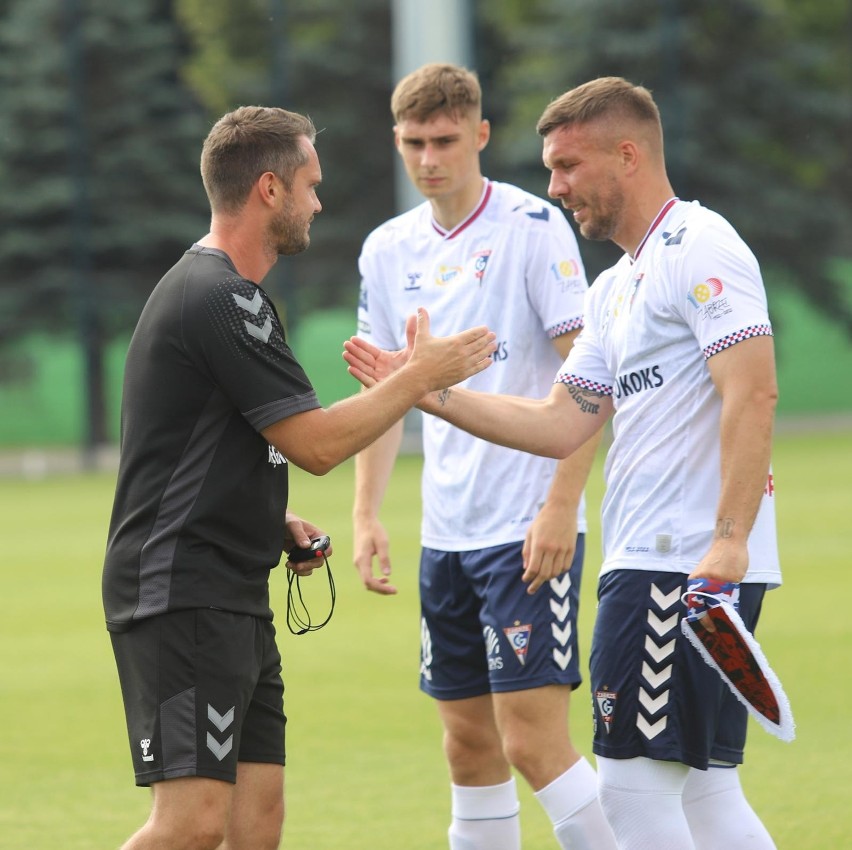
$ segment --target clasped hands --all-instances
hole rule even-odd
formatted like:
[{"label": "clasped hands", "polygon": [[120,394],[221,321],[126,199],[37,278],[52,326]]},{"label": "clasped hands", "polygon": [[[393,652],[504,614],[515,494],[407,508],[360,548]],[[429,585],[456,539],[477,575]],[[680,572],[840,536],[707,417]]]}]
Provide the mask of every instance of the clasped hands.
[{"label": "clasped hands", "polygon": [[384,350],[355,335],[345,342],[343,355],[348,367],[348,372],[367,388],[373,386],[410,362],[414,364],[419,359],[424,362],[424,369],[432,371],[431,362],[443,364],[439,374],[448,380],[445,386],[454,384],[489,367],[493,361],[491,356],[496,349],[495,334],[483,326],[468,329],[446,337],[431,336],[428,312],[423,308],[419,308],[416,315],[409,316],[406,322],[406,348],[393,351]]}]

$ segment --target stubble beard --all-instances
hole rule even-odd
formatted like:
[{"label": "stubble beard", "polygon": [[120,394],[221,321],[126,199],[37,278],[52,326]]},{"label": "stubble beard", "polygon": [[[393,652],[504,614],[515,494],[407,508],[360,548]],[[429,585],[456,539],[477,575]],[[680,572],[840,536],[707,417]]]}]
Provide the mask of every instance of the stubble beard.
[{"label": "stubble beard", "polygon": [[291,205],[286,205],[279,214],[270,224],[267,236],[268,245],[278,256],[291,256],[305,251],[310,246],[309,223],[299,219],[294,213]]},{"label": "stubble beard", "polygon": [[608,241],[613,240],[623,213],[625,203],[623,195],[613,181],[605,187],[603,192],[596,193],[592,200],[594,205],[586,208],[596,210],[596,214],[589,217],[587,221],[579,224],[579,229],[582,236],[591,241]]}]

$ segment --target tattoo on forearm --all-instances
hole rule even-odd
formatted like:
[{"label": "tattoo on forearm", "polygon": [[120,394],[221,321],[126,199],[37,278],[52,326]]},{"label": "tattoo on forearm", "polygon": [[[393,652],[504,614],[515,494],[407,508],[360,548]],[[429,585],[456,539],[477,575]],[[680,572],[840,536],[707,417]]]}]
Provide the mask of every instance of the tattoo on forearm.
[{"label": "tattoo on forearm", "polygon": [[722,518],[717,521],[715,533],[715,538],[729,538],[733,536],[734,524],[734,520],[730,518]]},{"label": "tattoo on forearm", "polygon": [[600,405],[599,401],[603,396],[603,394],[594,392],[575,386],[568,386],[567,389],[572,398],[579,407],[581,412],[596,415],[600,412]]},{"label": "tattoo on forearm", "polygon": [[444,407],[448,401],[451,394],[451,388],[447,388],[440,391],[437,398],[438,402],[441,407]]}]

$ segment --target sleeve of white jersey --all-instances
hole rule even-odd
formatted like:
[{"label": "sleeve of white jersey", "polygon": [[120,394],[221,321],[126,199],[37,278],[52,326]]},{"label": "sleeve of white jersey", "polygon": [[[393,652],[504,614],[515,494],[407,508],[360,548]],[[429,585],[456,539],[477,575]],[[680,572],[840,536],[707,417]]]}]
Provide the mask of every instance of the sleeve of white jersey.
[{"label": "sleeve of white jersey", "polygon": [[587,291],[584,308],[585,323],[569,354],[556,375],[554,382],[583,388],[610,397],[613,393],[614,377],[606,362],[604,352],[599,340],[601,329],[601,292],[606,286],[606,282],[599,278],[593,287]]},{"label": "sleeve of white jersey", "polygon": [[526,282],[528,297],[549,337],[554,338],[583,326],[583,304],[588,285],[576,237],[561,210],[548,204],[543,207],[548,217],[534,219],[529,229],[526,264]]},{"label": "sleeve of white jersey", "polygon": [[357,316],[357,335],[377,346],[390,351],[402,347],[397,332],[399,323],[392,315],[393,300],[381,284],[388,271],[382,272],[380,256],[371,245],[369,236],[362,249],[358,262],[360,278],[360,286]]},{"label": "sleeve of white jersey", "polygon": [[668,276],[667,284],[672,288],[671,297],[685,322],[689,325],[706,359],[738,342],[751,337],[772,334],[762,276],[755,256],[734,229],[721,217],[712,217],[702,228],[692,228]]}]

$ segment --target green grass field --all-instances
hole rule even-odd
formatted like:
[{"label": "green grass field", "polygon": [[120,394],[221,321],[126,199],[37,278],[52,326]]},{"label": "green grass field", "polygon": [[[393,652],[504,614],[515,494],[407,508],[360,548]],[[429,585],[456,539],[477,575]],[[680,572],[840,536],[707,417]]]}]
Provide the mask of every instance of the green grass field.
[{"label": "green grass field", "polygon": [[[363,592],[351,563],[351,462],[319,480],[294,470],[291,488],[293,508],[327,528],[336,546],[332,562],[338,589],[338,607],[330,624],[321,632],[291,637],[283,624],[284,574],[272,574],[285,671],[288,723],[287,818],[283,847],[319,850],[443,850],[449,809],[448,780],[441,753],[439,727],[432,703],[417,691],[419,640],[416,589],[419,517],[418,458],[403,458],[395,471],[384,519],[392,540],[398,596],[383,599]],[[116,678],[100,604],[100,570],[113,485],[111,474],[0,480],[0,548],[3,579],[0,659],[0,848],[12,850],[84,850],[116,847],[147,817],[149,794],[134,787]],[[852,787],[852,748],[848,728],[852,698],[849,657],[852,635],[847,603],[852,596],[849,545],[852,540],[852,433],[779,435],[775,454],[780,540],[787,584],[769,597],[757,637],[790,696],[798,726],[797,741],[783,744],[753,724],[743,777],[748,793],[782,850],[823,850],[850,846],[852,825],[847,795]],[[521,793],[525,848],[554,848],[547,820],[525,787]],[[587,655],[600,539],[592,518],[581,617],[582,649]],[[575,696],[571,730],[581,750],[590,755],[591,722],[588,693],[581,688]],[[322,613],[328,596],[324,580],[307,585],[312,611]],[[599,463],[589,489],[590,512],[596,513],[601,491]]]}]

